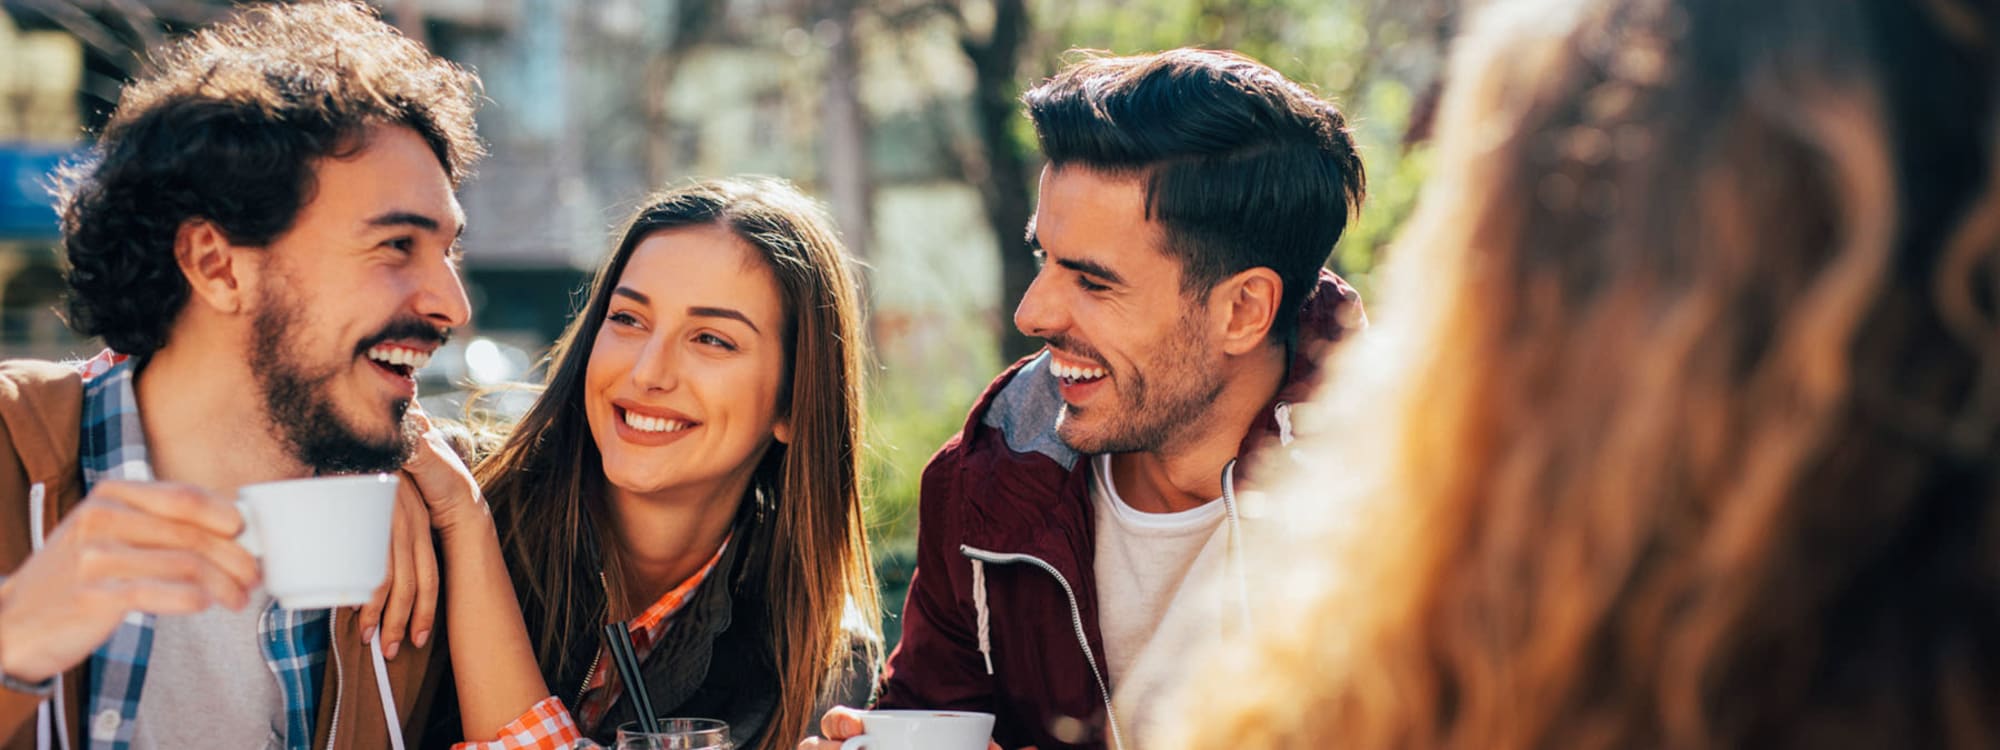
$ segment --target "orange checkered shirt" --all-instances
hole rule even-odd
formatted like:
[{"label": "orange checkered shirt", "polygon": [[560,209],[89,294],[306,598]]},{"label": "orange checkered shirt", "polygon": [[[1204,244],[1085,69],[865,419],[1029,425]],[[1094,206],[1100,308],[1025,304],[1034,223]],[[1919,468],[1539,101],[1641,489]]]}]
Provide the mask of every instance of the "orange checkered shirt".
[{"label": "orange checkered shirt", "polygon": [[[525,713],[504,727],[493,741],[458,743],[453,750],[569,750],[580,747],[598,747],[583,737],[579,724],[557,696],[551,695],[538,702]],[[636,657],[643,662],[666,630],[672,616],[685,604],[688,597],[716,566],[728,544],[727,539],[701,570],[662,596],[630,623]],[[584,727],[595,727],[622,695],[623,685],[606,646],[600,645],[596,668],[584,690],[580,713]]]}]

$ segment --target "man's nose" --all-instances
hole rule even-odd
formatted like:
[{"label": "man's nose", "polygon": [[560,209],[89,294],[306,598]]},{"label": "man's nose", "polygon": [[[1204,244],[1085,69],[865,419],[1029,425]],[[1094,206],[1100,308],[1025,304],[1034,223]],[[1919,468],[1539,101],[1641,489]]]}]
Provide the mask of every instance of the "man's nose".
[{"label": "man's nose", "polygon": [[441,261],[427,270],[420,286],[416,312],[428,321],[444,328],[452,328],[462,326],[469,322],[471,313],[469,300],[462,280],[453,264]]},{"label": "man's nose", "polygon": [[1050,289],[1047,274],[1037,274],[1019,302],[1013,316],[1014,323],[1019,331],[1026,336],[1037,338],[1048,338],[1051,333],[1061,330],[1064,318],[1061,308]]}]

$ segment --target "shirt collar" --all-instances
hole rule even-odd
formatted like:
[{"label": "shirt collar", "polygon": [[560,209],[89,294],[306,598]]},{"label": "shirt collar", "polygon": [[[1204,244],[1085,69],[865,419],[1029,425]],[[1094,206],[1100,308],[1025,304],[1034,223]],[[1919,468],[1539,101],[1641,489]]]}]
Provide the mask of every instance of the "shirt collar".
[{"label": "shirt collar", "polygon": [[134,388],[135,360],[112,355],[107,351],[83,366],[87,376],[95,369],[97,373],[86,380],[82,414],[83,438],[80,458],[86,489],[104,480],[133,481],[150,481],[154,479]]}]

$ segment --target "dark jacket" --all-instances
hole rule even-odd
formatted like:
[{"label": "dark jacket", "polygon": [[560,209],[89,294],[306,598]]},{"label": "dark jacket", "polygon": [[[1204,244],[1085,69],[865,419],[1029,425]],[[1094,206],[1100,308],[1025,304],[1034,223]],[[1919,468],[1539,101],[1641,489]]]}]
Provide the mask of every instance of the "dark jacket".
[{"label": "dark jacket", "polygon": [[[732,543],[686,604],[670,620],[665,634],[641,665],[653,706],[661,716],[718,719],[728,724],[734,746],[748,750],[761,744],[781,694],[764,602],[758,590],[761,579],[742,562],[747,544]],[[859,706],[869,700],[879,668],[877,634],[852,632],[852,657],[839,676],[833,703]],[[574,714],[590,669],[613,669],[611,663],[596,664],[602,638],[580,638],[572,647],[565,671],[551,680],[552,690]],[[462,737],[455,685],[442,697],[425,747],[445,747]],[[589,738],[607,747],[612,747],[616,726],[637,720],[630,701],[620,698]],[[791,747],[804,737],[781,738],[773,747]],[[531,638],[539,638],[537,617],[528,617]],[[602,611],[602,587],[589,588],[600,596],[590,603]],[[749,540],[753,536],[739,525],[735,540]],[[817,730],[817,711],[807,730]]]},{"label": "dark jacket", "polygon": [[[1062,402],[1044,352],[1019,361],[994,381],[974,406],[962,430],[942,447],[922,474],[917,566],[903,611],[903,636],[889,661],[879,707],[984,711],[996,714],[995,739],[1005,748],[1103,748],[1119,739],[1111,720],[1111,688],[1104,670],[1094,574],[1094,542],[1089,461],[1057,439],[1055,428]],[[1317,289],[1304,308],[1285,383],[1244,438],[1238,456],[1248,456],[1265,444],[1289,440],[1291,405],[1310,395],[1316,383],[1317,362],[1331,344],[1366,324],[1358,295],[1332,272],[1322,272]]]},{"label": "dark jacket", "polygon": [[[31,555],[33,533],[31,504],[38,493],[46,505],[41,533],[48,534],[81,500],[82,475],[79,465],[83,388],[76,368],[58,363],[16,360],[0,363],[0,570],[10,574]],[[378,696],[370,650],[361,639],[354,608],[338,608],[332,619],[333,638],[320,696],[313,747],[330,749],[380,747],[386,740],[386,719]],[[441,675],[444,652],[439,638],[420,648],[409,645],[386,667],[406,738],[416,740],[416,729],[424,727],[434,685]],[[0,750],[37,748],[36,696],[0,689]],[[60,698],[70,747],[84,748],[82,728],[88,662],[66,673]],[[435,632],[444,633],[443,610],[439,610]],[[62,746],[51,736],[49,747]],[[268,672],[250,678],[270,679]]]}]

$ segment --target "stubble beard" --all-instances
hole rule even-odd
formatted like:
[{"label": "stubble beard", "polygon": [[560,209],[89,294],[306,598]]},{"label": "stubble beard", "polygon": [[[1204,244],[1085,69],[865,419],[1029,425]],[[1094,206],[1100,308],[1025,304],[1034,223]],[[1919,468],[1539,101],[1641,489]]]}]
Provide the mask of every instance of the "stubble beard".
[{"label": "stubble beard", "polygon": [[[1198,322],[1184,315],[1174,331],[1143,367],[1133,367],[1109,377],[1119,404],[1111,409],[1124,408],[1123,414],[1099,406],[1087,412],[1065,403],[1058,417],[1057,436],[1068,447],[1086,455],[1154,451],[1187,441],[1182,439],[1207,428],[1208,413],[1224,388],[1210,353],[1198,341]],[[1087,425],[1077,418],[1088,413],[1099,424]],[[1162,376],[1156,389],[1149,373]]]}]

